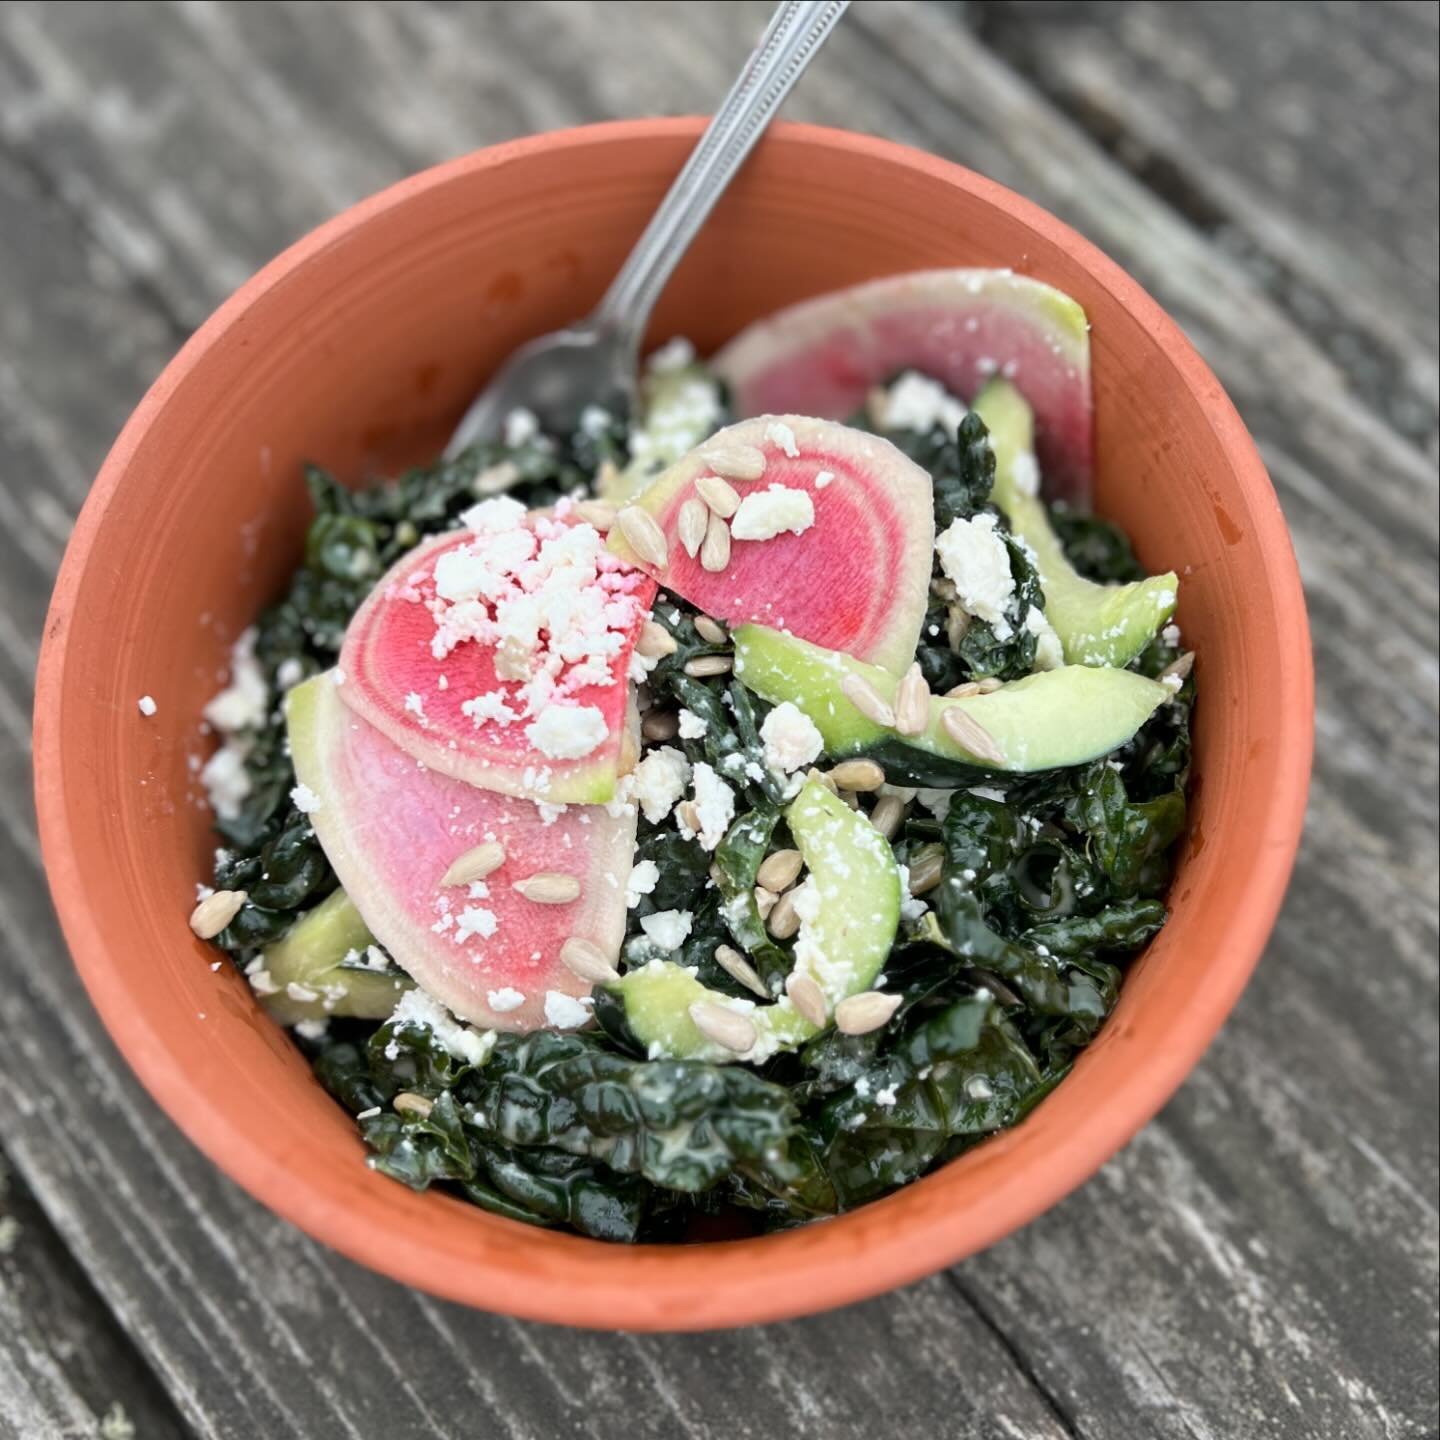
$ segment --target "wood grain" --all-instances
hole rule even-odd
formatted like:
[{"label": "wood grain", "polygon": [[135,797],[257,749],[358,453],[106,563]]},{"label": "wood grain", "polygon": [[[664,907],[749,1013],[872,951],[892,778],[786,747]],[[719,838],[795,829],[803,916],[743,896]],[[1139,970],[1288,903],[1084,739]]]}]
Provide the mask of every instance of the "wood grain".
[{"label": "wood grain", "polygon": [[[607,115],[703,110],[723,88],[767,9],[765,5],[12,4],[0,11],[0,269],[12,298],[0,308],[0,1071],[16,1101],[4,1142],[58,1240],[71,1253],[75,1324],[90,1324],[161,1436],[169,1406],[203,1436],[746,1435],[1410,1437],[1436,1433],[1436,553],[1434,239],[1433,25],[1424,6],[969,6],[970,32],[954,6],[857,4],[787,113],[906,139],[974,166],[1057,211],[1139,276],[1201,345],[1261,442],[1294,532],[1312,608],[1320,679],[1319,754],[1307,843],[1272,951],[1220,1041],[1167,1112],[1089,1186],[1026,1230],[948,1275],[831,1317],[705,1338],[592,1336],[517,1324],[423,1299],[334,1258],[261,1211],[192,1152],[128,1077],[84,1001],[48,915],[28,805],[28,690],[48,585],[88,479],[119,423],[180,339],[231,287],[300,232],[363,194],[439,158],[510,135]],[[31,1332],[0,1361],[0,1436],[89,1433],[105,1397],[63,1364],[29,1300],[0,1283],[0,1335]]]}]

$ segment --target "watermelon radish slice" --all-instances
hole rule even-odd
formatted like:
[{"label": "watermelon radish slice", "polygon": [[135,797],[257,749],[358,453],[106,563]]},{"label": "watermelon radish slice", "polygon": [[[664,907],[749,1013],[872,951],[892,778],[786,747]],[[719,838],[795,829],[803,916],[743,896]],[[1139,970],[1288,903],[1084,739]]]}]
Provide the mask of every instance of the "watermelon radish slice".
[{"label": "watermelon radish slice", "polygon": [[[665,564],[640,556],[626,537],[626,512],[610,532],[609,547],[623,558],[645,566],[661,585],[716,617],[732,623],[758,622],[899,673],[912,661],[926,609],[934,540],[931,476],[883,438],[828,421],[792,415],[758,417],[720,431],[658,477],[634,503],[657,523],[665,541]],[[740,509],[729,522],[729,557],[722,569],[706,569],[704,548],[692,556],[685,542],[685,510],[693,517],[706,507],[700,492],[719,469],[730,473],[726,483],[740,496]],[[769,522],[793,525],[768,538],[740,538],[767,529],[765,509],[780,506]],[[762,454],[764,471],[753,479],[738,478],[737,470],[755,470]]]},{"label": "watermelon radish slice", "polygon": [[1084,505],[1089,499],[1092,463],[1092,424],[1088,324],[1083,309],[1072,299],[1042,282],[1004,270],[948,269],[886,277],[800,302],[746,328],[713,358],[712,367],[728,383],[737,415],[791,411],[840,419],[853,414],[864,404],[868,390],[907,369],[921,371],[968,401],[995,372],[1013,379],[1036,413],[1036,452],[1050,497]]},{"label": "watermelon radish slice", "polygon": [[[591,988],[560,960],[560,947],[573,935],[590,942],[613,960],[626,930],[626,881],[635,843],[635,807],[571,807],[555,816],[531,801],[468,785],[419,764],[342,702],[333,670],[292,689],[285,704],[289,737],[301,797],[322,847],[368,929],[391,956],[423,989],[457,1015],[477,1025],[517,1032],[581,1019],[573,1002]],[[493,839],[503,848],[503,861],[476,883],[442,884],[455,862]],[[541,903],[514,889],[515,883],[538,875],[574,877],[581,889],[570,903]]]},{"label": "watermelon radish slice", "polygon": [[432,769],[479,787],[550,802],[602,803],[612,798],[623,747],[631,649],[656,592],[652,580],[605,550],[602,538],[589,526],[540,511],[526,516],[517,503],[504,499],[477,530],[458,531],[422,543],[399,561],[360,607],[347,629],[339,663],[343,701],[400,748]]}]

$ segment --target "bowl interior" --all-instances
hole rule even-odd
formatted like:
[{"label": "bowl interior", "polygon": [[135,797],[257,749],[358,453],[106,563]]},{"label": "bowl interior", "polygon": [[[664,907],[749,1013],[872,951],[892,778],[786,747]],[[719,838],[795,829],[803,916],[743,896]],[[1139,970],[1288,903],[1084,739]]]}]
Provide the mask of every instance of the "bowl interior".
[{"label": "bowl interior", "polygon": [[[1272,923],[1296,843],[1309,757],[1309,653],[1298,581],[1275,499],[1247,435],[1217,384],[1166,318],[1109,262],[1048,216],[978,177],[912,151],[835,132],[780,126],[725,199],[664,296],[653,335],[688,334],[704,352],[782,303],[880,274],[940,265],[1011,266],[1060,286],[1084,303],[1093,324],[1099,511],[1124,520],[1148,566],[1182,572],[1180,623],[1200,658],[1194,808],[1167,929],[1129,974],[1117,1013],[1065,1083],[1026,1123],[901,1194],[836,1221],[765,1239],[671,1249],[625,1250],[515,1225],[438,1195],[420,1196],[367,1171],[356,1132],[233,971],[190,935],[184,921],[215,844],[193,768],[206,751],[197,716],[222,675],[229,643],[287,578],[308,516],[298,467],[313,459],[352,481],[431,456],[484,376],[518,341],[580,315],[598,296],[697,133],[694,122],[638,122],[555,135],[483,152],[401,184],[305,239],[227,303],[166,372],[117,443],[77,529],[51,612],[37,708],[37,772],[46,854],[59,912],[88,986],[118,1044],[171,1116],[237,1180],[312,1233],[374,1267],[453,1298],[538,1318],[624,1327],[728,1324],[819,1309],[910,1279],[971,1252],[1034,1215],[1090,1173],[1165,1101],[1234,1002]],[[138,716],[141,694],[157,698],[155,719]]]}]

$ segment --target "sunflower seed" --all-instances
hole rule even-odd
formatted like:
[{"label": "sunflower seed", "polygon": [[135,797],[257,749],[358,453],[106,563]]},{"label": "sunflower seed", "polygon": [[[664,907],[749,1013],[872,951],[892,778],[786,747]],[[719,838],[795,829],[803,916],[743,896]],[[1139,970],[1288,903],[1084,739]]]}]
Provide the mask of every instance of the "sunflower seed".
[{"label": "sunflower seed", "polygon": [[603,950],[594,943],[579,936],[570,936],[561,947],[559,953],[562,964],[579,978],[593,984],[602,984],[617,978],[617,969]]},{"label": "sunflower seed", "polygon": [[679,823],[693,835],[699,835],[702,829],[697,804],[692,800],[684,800],[677,806],[676,811]]},{"label": "sunflower seed", "polygon": [[929,721],[930,691],[918,661],[909,668],[897,689],[894,708],[896,717],[895,728],[899,735],[918,735],[924,731]]},{"label": "sunflower seed", "polygon": [[441,886],[452,886],[465,885],[484,878],[502,865],[506,858],[503,846],[499,842],[487,841],[463,853],[451,864],[441,879]]},{"label": "sunflower seed", "polygon": [[793,971],[786,977],[785,988],[793,1006],[803,1019],[820,1028],[826,1025],[828,1018],[825,996],[817,982],[809,974],[799,971]]},{"label": "sunflower seed", "polygon": [[960,684],[947,691],[944,698],[966,698],[980,694],[981,690],[978,682],[971,681]]},{"label": "sunflower seed", "polygon": [[716,963],[734,979],[755,994],[768,1001],[772,998],[756,970],[740,952],[729,946],[723,944],[716,947],[714,957]]},{"label": "sunflower seed", "polygon": [[995,676],[987,676],[977,682],[977,693],[984,695],[993,693],[1003,688],[1004,682]]},{"label": "sunflower seed", "polygon": [[938,598],[947,602],[955,602],[958,597],[958,592],[953,582],[947,578],[939,577],[932,579],[930,584],[931,592]]},{"label": "sunflower seed", "polygon": [[612,493],[621,475],[619,467],[610,458],[601,462],[595,478],[595,489],[601,494]]},{"label": "sunflower seed", "polygon": [[639,762],[639,744],[635,729],[627,718],[622,730],[620,748],[617,764],[617,773],[622,776],[630,774]]},{"label": "sunflower seed", "polygon": [[731,535],[726,521],[717,514],[712,513],[707,524],[706,535],[700,551],[700,560],[703,568],[712,573],[723,572],[728,565],[731,553]]},{"label": "sunflower seed", "polygon": [[798,849],[783,849],[773,853],[764,860],[756,872],[756,880],[759,885],[777,894],[789,888],[798,877],[803,867],[803,857]]},{"label": "sunflower seed", "polygon": [[641,735],[647,741],[661,742],[673,739],[678,733],[678,716],[675,712],[660,710],[651,710],[644,717],[641,724]]},{"label": "sunflower seed", "polygon": [[699,615],[694,620],[694,625],[697,632],[707,643],[717,645],[725,644],[729,638],[727,633],[722,626],[709,616]]},{"label": "sunflower seed", "polygon": [[887,1024],[902,1002],[902,995],[871,990],[845,998],[835,1007],[835,1025],[843,1034],[856,1035],[869,1033]]},{"label": "sunflower seed", "polygon": [[643,624],[634,648],[645,658],[660,658],[676,652],[677,642],[667,629],[654,620],[647,620]]},{"label": "sunflower seed", "polygon": [[830,769],[830,777],[841,791],[868,792],[878,790],[885,782],[885,773],[880,765],[869,759],[845,760]]},{"label": "sunflower seed", "polygon": [[701,458],[717,476],[745,481],[757,480],[763,476],[767,463],[765,453],[757,447],[743,444],[713,446],[701,452]]},{"label": "sunflower seed", "polygon": [[668,547],[664,534],[655,520],[648,512],[636,505],[629,505],[618,512],[617,522],[622,534],[641,561],[656,568],[664,568],[668,559]]},{"label": "sunflower seed", "polygon": [[240,890],[218,890],[199,902],[194,908],[189,918],[190,929],[201,939],[209,940],[220,934],[233,920],[248,899],[247,891]]},{"label": "sunflower seed", "polygon": [[889,404],[888,390],[884,387],[876,385],[870,388],[867,392],[865,404],[867,415],[872,425],[881,430],[886,429]]},{"label": "sunflower seed", "polygon": [[909,866],[909,891],[912,896],[919,896],[935,888],[943,877],[943,852],[937,847],[923,849],[914,856]]},{"label": "sunflower seed", "polygon": [[697,1029],[708,1039],[733,1052],[741,1053],[753,1048],[757,1038],[755,1026],[750,1019],[723,1005],[705,1001],[696,1001],[689,1006],[689,1014]]},{"label": "sunflower seed", "polygon": [[733,662],[730,656],[701,656],[686,663],[684,670],[686,675],[696,678],[706,678],[729,673],[732,669]]},{"label": "sunflower seed", "polygon": [[893,837],[903,820],[906,810],[905,803],[893,796],[884,796],[876,804],[870,814],[871,823],[879,833],[887,839]]},{"label": "sunflower seed", "polygon": [[787,939],[792,937],[798,932],[800,925],[800,917],[796,909],[794,889],[778,897],[766,920],[767,927],[771,935],[777,939]]},{"label": "sunflower seed", "polygon": [[978,761],[1002,768],[1007,763],[1005,754],[998,746],[988,730],[971,716],[956,706],[950,706],[942,711],[942,724],[949,737]]},{"label": "sunflower seed", "polygon": [[710,511],[721,518],[727,520],[739,509],[741,497],[737,491],[724,479],[717,475],[707,475],[699,478],[695,483],[696,490]]},{"label": "sunflower seed", "polygon": [[806,781],[817,783],[825,787],[833,794],[838,794],[838,788],[832,777],[816,768],[812,767],[806,774]]},{"label": "sunflower seed", "polygon": [[547,904],[568,904],[579,898],[582,888],[579,879],[575,876],[557,872],[540,872],[513,883],[512,888],[532,903]]},{"label": "sunflower seed", "polygon": [[426,1118],[431,1112],[434,1102],[420,1094],[402,1091],[395,1096],[392,1104],[395,1111],[402,1114],[412,1114],[420,1118]]},{"label": "sunflower seed", "polygon": [[693,498],[684,502],[678,514],[677,525],[678,536],[686,553],[693,558],[697,555],[704,540],[709,521],[709,511],[703,501]]},{"label": "sunflower seed", "polygon": [[1157,678],[1162,684],[1172,677],[1178,678],[1182,684],[1192,671],[1195,658],[1194,652],[1185,652],[1160,672]]},{"label": "sunflower seed", "polygon": [[577,502],[574,510],[581,520],[589,524],[600,533],[607,533],[615,523],[617,513],[615,507],[609,503],[601,500],[591,499]]},{"label": "sunflower seed", "polygon": [[947,608],[946,631],[947,644],[952,651],[958,651],[970,627],[971,617],[962,607],[952,604]]},{"label": "sunflower seed", "polygon": [[776,904],[778,897],[775,893],[761,886],[756,886],[753,893],[756,905],[762,921],[766,920]]},{"label": "sunflower seed", "polygon": [[862,676],[850,674],[843,677],[841,684],[842,693],[859,712],[878,726],[891,727],[895,724],[894,711],[872,684]]}]

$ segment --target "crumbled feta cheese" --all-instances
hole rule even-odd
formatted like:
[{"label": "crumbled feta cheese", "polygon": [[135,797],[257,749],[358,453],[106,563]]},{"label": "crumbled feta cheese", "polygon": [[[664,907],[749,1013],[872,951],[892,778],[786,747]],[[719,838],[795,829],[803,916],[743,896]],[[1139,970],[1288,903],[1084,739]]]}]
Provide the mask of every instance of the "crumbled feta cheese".
[{"label": "crumbled feta cheese", "polygon": [[693,920],[692,912],[674,909],[656,912],[641,919],[640,924],[646,936],[661,949],[668,952],[679,949],[688,937],[691,931]]},{"label": "crumbled feta cheese", "polygon": [[382,1112],[382,1107],[378,1106],[371,1106],[355,1115],[356,1120],[361,1121],[379,1116]]},{"label": "crumbled feta cheese", "polygon": [[544,1012],[547,1023],[559,1029],[573,1029],[584,1025],[590,1017],[590,1010],[577,999],[560,991],[550,990],[545,993]]},{"label": "crumbled feta cheese", "polygon": [[461,524],[478,534],[496,534],[518,529],[523,525],[527,511],[524,505],[512,497],[503,495],[486,499],[467,509],[460,516]]},{"label": "crumbled feta cheese", "polygon": [[820,918],[821,898],[819,890],[812,878],[808,878],[792,891],[794,910],[802,924],[812,924]]},{"label": "crumbled feta cheese", "polygon": [[300,683],[305,677],[305,669],[304,662],[297,657],[288,657],[277,666],[276,677],[276,683],[282,691],[288,691]]},{"label": "crumbled feta cheese", "polygon": [[448,1053],[470,1065],[482,1065],[496,1039],[493,1032],[480,1033],[455,1021],[446,1009],[424,991],[417,987],[403,993],[387,1022],[398,1028],[413,1026],[429,1030],[436,1040]]},{"label": "crumbled feta cheese", "polygon": [[790,701],[784,701],[769,712],[760,728],[766,764],[778,773],[787,774],[813,764],[823,750],[823,738],[811,719]]},{"label": "crumbled feta cheese", "polygon": [[137,708],[144,717],[153,717],[157,712],[158,707],[152,696],[145,694],[137,702]]},{"label": "crumbled feta cheese", "polygon": [[307,785],[302,783],[293,787],[290,792],[292,802],[298,810],[305,814],[311,814],[319,811],[322,807],[321,797]]},{"label": "crumbled feta cheese", "polygon": [[1061,668],[1064,664],[1063,644],[1041,608],[1030,606],[1026,612],[1024,622],[1026,629],[1037,637],[1034,668],[1041,671]]},{"label": "crumbled feta cheese", "polygon": [[694,766],[693,781],[696,813],[700,822],[699,840],[704,849],[713,851],[724,837],[734,817],[735,811],[735,795],[731,788],[707,762],[699,762]]},{"label": "crumbled feta cheese", "polygon": [[1032,452],[1022,451],[1013,456],[1011,464],[1011,476],[1016,488],[1021,494],[1032,497],[1039,493],[1040,474],[1037,461]]},{"label": "crumbled feta cheese", "polygon": [[535,439],[541,433],[538,420],[534,413],[524,407],[516,407],[505,418],[503,428],[504,442],[507,447],[516,448],[523,446]]},{"label": "crumbled feta cheese", "polygon": [[211,807],[217,817],[223,820],[238,819],[242,805],[251,792],[252,784],[244,764],[250,748],[247,743],[233,739],[226,742],[207,762],[200,772],[200,779],[206,789]]},{"label": "crumbled feta cheese", "polygon": [[700,739],[707,733],[707,726],[704,720],[689,710],[682,707],[678,714],[678,734],[681,739]]},{"label": "crumbled feta cheese", "polygon": [[526,997],[523,993],[511,987],[504,987],[487,992],[487,1003],[490,1009],[498,1014],[510,1012],[521,1007],[525,1002]]},{"label": "crumbled feta cheese", "polygon": [[329,1024],[328,1018],[320,1019],[307,1019],[297,1022],[294,1027],[295,1031],[301,1038],[314,1042],[323,1039],[328,1032]]},{"label": "crumbled feta cheese", "polygon": [[776,484],[769,485],[764,491],[751,492],[744,497],[731,522],[731,535],[734,540],[764,541],[786,532],[801,534],[815,523],[814,505],[808,492]]},{"label": "crumbled feta cheese", "polygon": [[633,798],[641,807],[646,819],[652,824],[660,824],[682,796],[690,778],[690,765],[683,752],[673,747],[665,746],[650,750],[640,762],[633,773]]},{"label": "crumbled feta cheese", "polygon": [[897,1087],[889,1086],[876,1091],[875,1097],[876,1103],[882,1107],[889,1108],[893,1107],[897,1101]]},{"label": "crumbled feta cheese", "polygon": [[1182,639],[1182,634],[1178,625],[1171,623],[1165,626],[1161,632],[1161,638],[1164,643],[1170,646],[1179,646]]},{"label": "crumbled feta cheese", "polygon": [[492,911],[479,906],[467,906],[460,912],[452,937],[457,944],[462,944],[477,935],[484,939],[490,938],[495,934],[497,927],[496,917]]},{"label": "crumbled feta cheese", "polygon": [[766,439],[778,446],[789,458],[798,458],[800,452],[793,429],[783,422],[775,421],[767,425],[764,433]]},{"label": "crumbled feta cheese", "polygon": [[258,729],[265,724],[269,707],[269,692],[262,669],[254,653],[258,635],[256,627],[248,627],[236,640],[231,651],[229,684],[212,698],[203,711],[204,717],[222,736],[230,736],[240,731]]},{"label": "crumbled feta cheese", "polygon": [[915,371],[905,371],[890,387],[885,399],[882,429],[904,429],[927,432],[939,424],[950,436],[954,434],[967,413],[966,406],[934,380]]},{"label": "crumbled feta cheese", "polygon": [[524,733],[533,746],[547,756],[557,759],[576,759],[592,753],[606,738],[608,730],[603,714],[595,706],[564,706],[554,705],[543,710],[537,719],[527,726]]},{"label": "crumbled feta cheese", "polygon": [[593,439],[603,435],[613,420],[611,413],[602,407],[592,404],[584,407],[580,413],[579,425],[582,432]]},{"label": "crumbled feta cheese", "polygon": [[626,895],[627,907],[634,908],[643,896],[653,893],[659,881],[659,868],[654,860],[641,860],[632,867],[626,886]]},{"label": "crumbled feta cheese", "polygon": [[669,373],[681,370],[694,363],[696,356],[693,344],[686,337],[676,336],[650,354],[646,362],[646,368],[651,372],[657,374]]},{"label": "crumbled feta cheese", "polygon": [[1014,595],[1014,584],[1008,551],[993,514],[983,513],[969,520],[956,518],[937,540],[936,547],[944,573],[955,585],[960,603],[967,612],[990,623],[998,640],[1008,639],[1014,632],[1005,612]]},{"label": "crumbled feta cheese", "polygon": [[816,490],[822,490],[830,485],[834,480],[834,474],[827,470],[821,470],[816,474],[814,482]]}]

